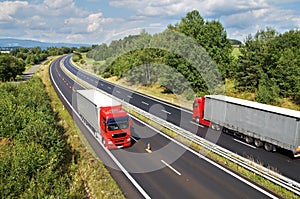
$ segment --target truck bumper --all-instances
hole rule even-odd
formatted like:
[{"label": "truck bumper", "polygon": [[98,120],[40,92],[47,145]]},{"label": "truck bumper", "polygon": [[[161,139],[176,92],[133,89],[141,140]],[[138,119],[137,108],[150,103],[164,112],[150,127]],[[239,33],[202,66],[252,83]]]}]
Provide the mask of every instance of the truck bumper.
[{"label": "truck bumper", "polygon": [[128,138],[124,140],[113,141],[115,142],[109,141],[107,142],[106,147],[111,150],[112,149],[124,148],[132,146],[131,145],[131,139]]}]

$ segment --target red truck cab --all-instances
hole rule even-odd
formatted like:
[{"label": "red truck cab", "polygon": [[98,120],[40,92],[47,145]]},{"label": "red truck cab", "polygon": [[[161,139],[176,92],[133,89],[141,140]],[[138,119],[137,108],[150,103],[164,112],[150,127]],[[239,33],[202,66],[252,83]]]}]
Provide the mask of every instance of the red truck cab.
[{"label": "red truck cab", "polygon": [[193,111],[192,118],[195,122],[205,126],[209,127],[211,126],[211,122],[207,120],[204,119],[204,115],[205,101],[205,96],[201,96],[203,97],[196,98],[193,104]]},{"label": "red truck cab", "polygon": [[129,147],[131,144],[131,140],[130,133],[132,124],[132,120],[124,110],[122,110],[122,105],[117,105],[119,106],[106,107],[102,107],[100,110],[100,121],[100,132],[102,139],[103,144],[109,149],[113,149],[123,147]]}]

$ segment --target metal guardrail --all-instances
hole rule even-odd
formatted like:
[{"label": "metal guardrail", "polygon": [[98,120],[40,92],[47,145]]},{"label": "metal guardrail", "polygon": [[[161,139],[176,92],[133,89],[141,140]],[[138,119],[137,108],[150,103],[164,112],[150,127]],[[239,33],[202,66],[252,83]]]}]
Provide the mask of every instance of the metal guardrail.
[{"label": "metal guardrail", "polygon": [[194,134],[162,119],[149,113],[127,103],[123,101],[121,101],[124,105],[128,107],[132,110],[157,123],[162,126],[175,132],[181,136],[197,144],[198,144],[206,149],[219,155],[239,165],[240,166],[261,176],[276,184],[289,190],[298,195],[300,195],[300,183],[299,183],[265,167],[239,155],[232,152],[209,141]]},{"label": "metal guardrail", "polygon": [[[285,188],[290,191],[300,196],[300,183],[286,177],[250,160],[232,152],[211,142],[175,125],[164,120],[147,112],[140,109],[124,101],[119,99],[114,96],[110,95],[112,97],[121,102],[125,106],[139,114],[140,114],[149,119],[168,129],[173,131],[179,135],[203,147],[208,150],[221,156],[258,175],[259,175],[280,186]],[[63,64],[60,65],[64,68]],[[93,88],[95,87],[91,85]],[[88,84],[87,82],[84,83]],[[104,91],[99,90],[102,92]]]}]

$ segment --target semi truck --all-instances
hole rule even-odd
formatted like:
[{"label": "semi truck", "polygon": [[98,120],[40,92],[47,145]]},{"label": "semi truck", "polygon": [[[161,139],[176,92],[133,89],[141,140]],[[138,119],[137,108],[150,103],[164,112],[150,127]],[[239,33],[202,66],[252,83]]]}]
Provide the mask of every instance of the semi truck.
[{"label": "semi truck", "polygon": [[94,89],[89,90],[77,90],[76,94],[77,104],[77,110],[81,118],[94,132],[96,137],[100,138],[105,147],[109,149],[128,147],[131,145],[131,133],[132,121],[127,112],[122,109],[122,104],[110,97]]},{"label": "semi truck", "polygon": [[193,110],[192,119],[199,124],[216,129],[222,129],[223,132],[232,134],[241,138],[247,143],[253,144],[257,147],[264,147],[265,150],[270,151],[276,151],[277,147],[282,148],[292,152],[294,157],[300,157],[300,113],[299,111],[273,106],[251,101],[231,97],[220,95],[207,95],[195,99],[193,106]]}]

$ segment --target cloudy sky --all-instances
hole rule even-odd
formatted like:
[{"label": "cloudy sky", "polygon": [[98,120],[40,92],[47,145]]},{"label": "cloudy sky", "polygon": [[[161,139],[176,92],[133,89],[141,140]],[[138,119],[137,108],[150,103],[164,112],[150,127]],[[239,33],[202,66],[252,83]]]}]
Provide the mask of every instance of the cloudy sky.
[{"label": "cloudy sky", "polygon": [[175,24],[190,11],[197,9],[205,20],[217,20],[221,22],[227,32],[229,38],[239,39],[243,42],[248,34],[254,34],[259,30],[268,27],[274,28],[281,33],[291,29],[300,29],[300,0],[39,0],[17,1],[4,1],[0,0],[0,38],[8,38],[31,39],[48,42],[59,42],[78,43],[97,44],[121,38],[127,35],[139,33],[143,29],[150,33],[162,32],[169,24]]}]

